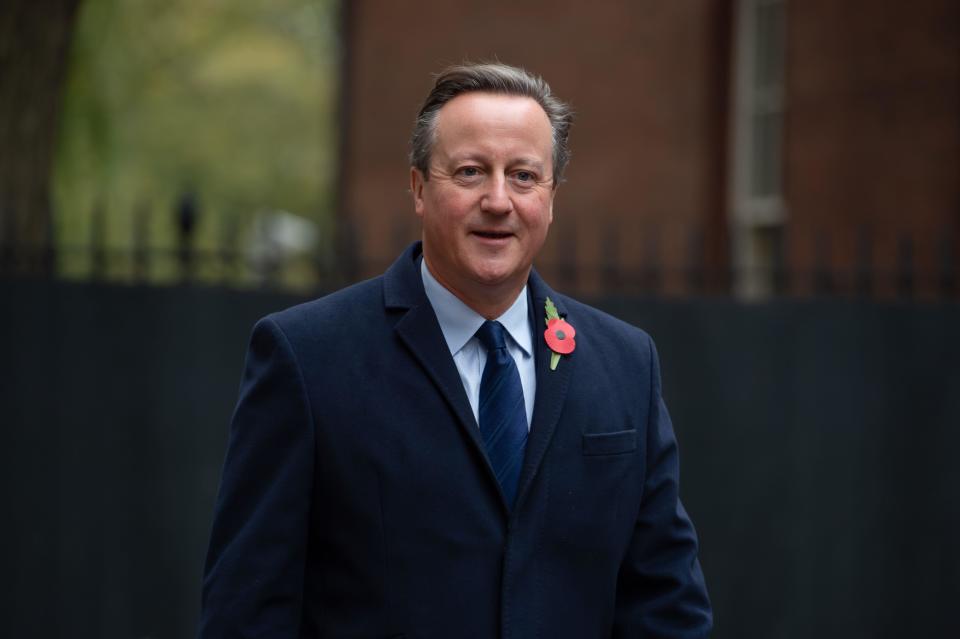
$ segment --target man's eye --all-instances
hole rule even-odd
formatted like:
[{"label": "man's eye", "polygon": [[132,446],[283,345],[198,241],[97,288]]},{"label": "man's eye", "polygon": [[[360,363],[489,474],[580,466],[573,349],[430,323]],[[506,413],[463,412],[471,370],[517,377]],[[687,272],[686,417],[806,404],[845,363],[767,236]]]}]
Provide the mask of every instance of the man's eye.
[{"label": "man's eye", "polygon": [[525,182],[530,182],[535,181],[535,176],[532,172],[526,171],[519,171],[515,173],[515,177],[518,181]]},{"label": "man's eye", "polygon": [[474,177],[479,175],[479,170],[475,167],[465,167],[460,170],[460,174],[465,177]]}]

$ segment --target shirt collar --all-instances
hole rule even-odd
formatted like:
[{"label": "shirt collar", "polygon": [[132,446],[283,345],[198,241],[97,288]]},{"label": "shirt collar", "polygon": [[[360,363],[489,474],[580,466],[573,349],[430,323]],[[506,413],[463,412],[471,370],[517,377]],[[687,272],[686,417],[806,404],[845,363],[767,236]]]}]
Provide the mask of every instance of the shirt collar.
[{"label": "shirt collar", "polygon": [[[426,295],[437,317],[442,332],[451,354],[456,355],[469,341],[486,319],[474,311],[436,280],[426,265],[425,260],[421,259],[421,274]],[[502,324],[515,343],[523,350],[526,356],[532,356],[532,339],[528,317],[528,305],[527,286],[525,285],[514,302],[497,320]]]}]

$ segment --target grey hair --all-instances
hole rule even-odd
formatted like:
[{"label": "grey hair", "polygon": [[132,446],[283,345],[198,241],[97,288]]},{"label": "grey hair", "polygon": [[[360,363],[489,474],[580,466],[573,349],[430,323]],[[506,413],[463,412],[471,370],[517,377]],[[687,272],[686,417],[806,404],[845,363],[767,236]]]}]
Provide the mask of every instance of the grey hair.
[{"label": "grey hair", "polygon": [[573,113],[571,108],[553,95],[549,86],[542,78],[523,69],[500,63],[466,63],[445,68],[437,77],[433,88],[424,102],[416,119],[411,140],[410,164],[421,172],[427,180],[431,153],[436,140],[436,127],[438,113],[444,105],[459,95],[471,92],[484,92],[531,98],[542,107],[548,118],[552,131],[552,146],[553,182],[554,188],[559,184],[570,157],[568,142],[569,131],[573,120]]}]

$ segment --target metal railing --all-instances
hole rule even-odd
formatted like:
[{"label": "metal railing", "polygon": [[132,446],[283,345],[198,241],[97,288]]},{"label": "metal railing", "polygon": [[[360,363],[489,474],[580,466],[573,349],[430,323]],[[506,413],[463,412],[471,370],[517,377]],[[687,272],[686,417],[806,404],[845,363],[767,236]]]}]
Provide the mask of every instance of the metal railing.
[{"label": "metal railing", "polygon": [[[960,261],[954,251],[956,233],[947,228],[924,246],[937,245],[936,255],[919,255],[912,236],[899,236],[894,254],[880,259],[870,229],[862,229],[851,255],[834,261],[827,233],[814,239],[813,259],[800,266],[788,259],[786,230],[780,232],[777,249],[767,264],[748,267],[729,267],[732,258],[708,261],[702,231],[689,232],[684,250],[671,252],[670,259],[663,258],[668,251],[656,232],[647,233],[640,239],[624,236],[614,225],[599,234],[593,248],[566,221],[557,257],[538,260],[537,268],[558,289],[581,295],[612,294],[663,296],[823,297],[941,300],[960,300]],[[255,288],[309,293],[333,290],[358,279],[382,272],[394,258],[389,254],[378,260],[360,259],[349,243],[328,242],[325,250],[289,252],[268,236],[249,228],[243,234],[236,226],[223,233],[219,247],[197,248],[195,214],[185,215],[182,208],[176,211],[175,246],[155,247],[142,224],[134,224],[130,242],[124,246],[107,246],[104,219],[95,215],[88,243],[40,247],[0,243],[0,277],[26,276],[151,285],[200,284],[246,289]],[[396,252],[413,239],[414,228],[390,228]],[[759,293],[744,293],[747,284],[760,282]]]}]

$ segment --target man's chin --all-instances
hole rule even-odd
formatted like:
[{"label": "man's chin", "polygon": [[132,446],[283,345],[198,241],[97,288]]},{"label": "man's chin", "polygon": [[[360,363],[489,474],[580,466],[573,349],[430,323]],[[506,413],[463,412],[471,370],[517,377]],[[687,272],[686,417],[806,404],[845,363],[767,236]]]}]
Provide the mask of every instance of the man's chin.
[{"label": "man's chin", "polygon": [[529,271],[529,267],[524,268],[512,261],[509,262],[486,264],[474,269],[474,281],[478,284],[493,289],[512,286],[519,282],[525,281]]}]

